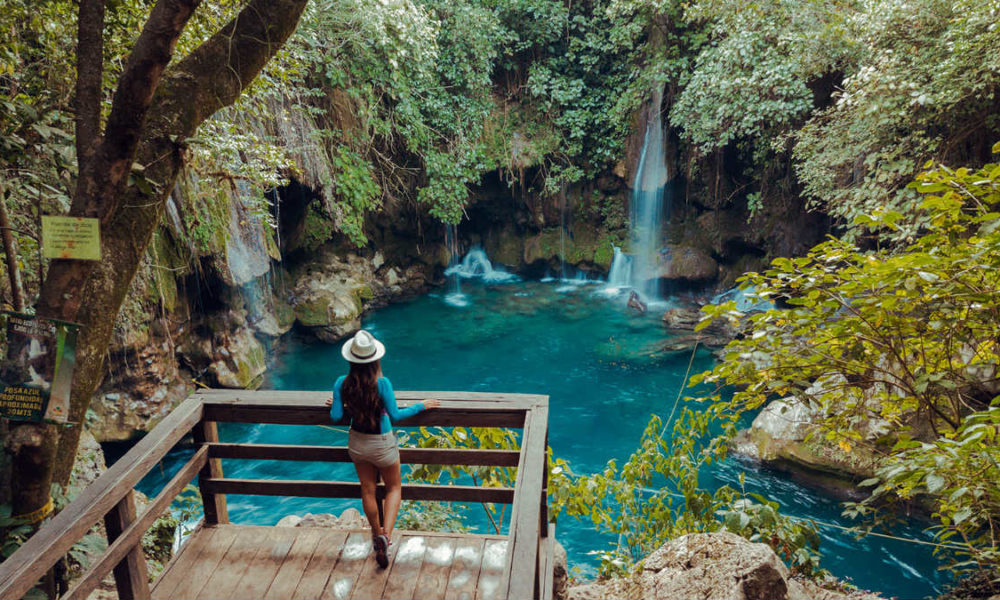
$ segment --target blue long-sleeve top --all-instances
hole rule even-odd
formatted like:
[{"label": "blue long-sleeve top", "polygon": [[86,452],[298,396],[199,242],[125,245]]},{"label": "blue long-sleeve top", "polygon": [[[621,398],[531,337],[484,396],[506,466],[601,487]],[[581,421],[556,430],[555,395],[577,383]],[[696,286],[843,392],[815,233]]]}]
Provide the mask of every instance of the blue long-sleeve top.
[{"label": "blue long-sleeve top", "polygon": [[[380,420],[380,433],[392,433],[392,424],[415,415],[425,410],[424,402],[417,403],[404,409],[398,407],[391,382],[385,377],[379,377],[377,384],[379,393],[382,400],[383,408]],[[330,417],[333,422],[339,422],[344,416],[344,406],[341,395],[341,387],[347,375],[341,376],[335,381],[333,393],[333,401],[330,411]]]}]

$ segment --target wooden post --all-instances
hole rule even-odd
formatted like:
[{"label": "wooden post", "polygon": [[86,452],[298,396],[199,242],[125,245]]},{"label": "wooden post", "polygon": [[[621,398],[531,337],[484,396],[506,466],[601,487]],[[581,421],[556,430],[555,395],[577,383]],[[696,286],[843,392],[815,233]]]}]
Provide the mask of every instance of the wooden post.
[{"label": "wooden post", "polygon": [[[210,479],[222,479],[223,473],[220,458],[210,458],[199,474],[199,486],[203,502],[204,516],[204,521],[206,525],[224,524],[229,522],[225,494],[216,494],[207,490],[203,480]],[[212,421],[201,421],[193,429],[194,440],[198,444],[214,443],[219,441],[218,437],[217,424]]]},{"label": "wooden post", "polygon": [[[113,570],[119,600],[144,600],[150,598],[150,594],[147,567],[141,548],[141,543],[137,543]],[[109,544],[113,543],[136,518],[136,510],[133,491],[129,490],[120,502],[106,514],[104,519]]]}]

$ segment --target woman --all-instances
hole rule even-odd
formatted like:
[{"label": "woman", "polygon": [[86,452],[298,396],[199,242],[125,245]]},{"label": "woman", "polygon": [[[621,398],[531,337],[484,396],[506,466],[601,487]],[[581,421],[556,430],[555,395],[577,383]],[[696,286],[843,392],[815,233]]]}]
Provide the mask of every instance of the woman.
[{"label": "woman", "polygon": [[[330,407],[330,417],[335,422],[340,421],[346,414],[351,420],[348,445],[348,452],[355,466],[361,486],[363,510],[371,526],[376,560],[381,568],[387,568],[389,541],[401,502],[401,467],[397,440],[392,430],[392,423],[412,416],[426,409],[440,406],[439,400],[429,399],[404,409],[398,408],[390,381],[382,376],[380,360],[385,353],[384,345],[362,329],[342,347],[342,355],[350,364],[350,372],[335,381],[333,396],[327,402]],[[375,494],[378,475],[385,482],[386,492],[383,508],[384,524],[380,525]]]}]

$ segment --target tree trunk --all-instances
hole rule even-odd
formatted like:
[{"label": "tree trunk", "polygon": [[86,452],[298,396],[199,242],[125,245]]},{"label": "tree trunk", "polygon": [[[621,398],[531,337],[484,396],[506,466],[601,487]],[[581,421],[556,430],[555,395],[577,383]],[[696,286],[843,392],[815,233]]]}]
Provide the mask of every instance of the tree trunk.
[{"label": "tree trunk", "polygon": [[6,206],[6,200],[2,189],[0,189],[0,233],[2,237],[6,260],[9,282],[11,289],[12,306],[16,312],[23,312],[25,308],[24,294],[20,274],[17,249]]},{"label": "tree trunk", "polygon": [[[134,186],[124,190],[110,212],[102,216],[102,261],[83,265],[78,261],[53,261],[40,298],[40,314],[74,314],[71,320],[83,325],[77,347],[77,364],[71,396],[70,422],[81,423],[104,371],[104,361],[111,339],[114,322],[164,210],[165,203],[183,166],[184,140],[193,136],[199,125],[218,110],[233,103],[293,32],[308,0],[251,0],[236,18],[179,63],[167,70],[151,102],[135,161],[145,166],[144,176],[157,186],[153,196],[145,196]],[[55,463],[43,477],[62,483],[68,482],[81,429],[76,425],[62,429]],[[95,157],[94,169],[102,159]]]}]

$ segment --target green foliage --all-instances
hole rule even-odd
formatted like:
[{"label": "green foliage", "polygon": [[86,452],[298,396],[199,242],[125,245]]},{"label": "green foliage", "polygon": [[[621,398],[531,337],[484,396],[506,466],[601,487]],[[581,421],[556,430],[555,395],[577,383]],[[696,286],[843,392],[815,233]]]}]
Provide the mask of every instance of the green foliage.
[{"label": "green foliage", "polygon": [[469,532],[470,528],[464,524],[460,516],[456,511],[456,507],[450,503],[427,501],[416,501],[404,500],[401,505],[399,515],[396,522],[396,527],[403,530],[422,531],[437,531],[455,533]]},{"label": "green foliage", "polygon": [[653,414],[644,432],[639,447],[620,468],[614,459],[600,473],[578,476],[566,473],[564,463],[549,471],[560,471],[550,478],[550,510],[554,517],[563,513],[592,523],[597,530],[617,535],[617,541],[611,550],[594,552],[601,558],[601,572],[605,575],[625,575],[635,563],[671,539],[687,534],[718,531],[723,528],[754,541],[767,543],[796,571],[809,576],[819,576],[818,536],[813,524],[780,516],[777,504],[756,495],[749,497],[726,485],[712,492],[702,488],[698,481],[700,468],[725,458],[728,441],[736,422],[712,409],[700,413],[684,407],[673,424],[671,436],[665,435],[668,428],[660,417]]},{"label": "green foliage", "polygon": [[818,114],[797,135],[795,153],[798,173],[810,197],[850,223],[860,214],[880,209],[910,214],[916,203],[914,195],[904,187],[927,157],[971,137],[977,128],[996,129],[996,97],[1000,80],[1000,70],[994,49],[1000,41],[996,25],[996,7],[990,3],[964,1],[922,0],[914,3],[897,0],[882,0],[865,6],[850,18],[851,34],[864,45],[860,58],[846,74],[842,90],[832,107]]},{"label": "green foliage", "polygon": [[[871,514],[880,502],[909,498],[917,492],[929,493],[937,508],[940,539],[960,543],[971,561],[958,566],[997,567],[992,531],[1000,479],[990,474],[996,466],[991,440],[995,433],[997,378],[1000,362],[996,334],[1000,306],[1000,164],[988,164],[977,170],[928,165],[911,187],[922,196],[918,221],[923,227],[919,236],[907,246],[891,250],[863,251],[848,241],[832,239],[815,247],[805,257],[776,259],[766,273],[750,273],[741,280],[761,299],[785,301],[790,307],[747,316],[740,313],[732,302],[704,308],[703,327],[716,318],[746,319],[748,334],[726,346],[723,362],[692,380],[733,387],[731,400],[716,403],[716,408],[736,415],[756,409],[775,396],[807,404],[815,410],[827,440],[838,442],[847,453],[860,444],[883,456],[880,464],[875,497],[852,508],[851,514]],[[905,218],[900,212],[885,211],[858,217],[857,227],[896,230]]]},{"label": "green foliage", "polygon": [[[761,300],[787,299],[790,310],[773,310],[747,317],[752,334],[727,346],[723,363],[695,380],[738,386],[730,405],[740,411],[756,409],[773,396],[789,396],[825,411],[832,430],[857,438],[857,431],[866,428],[905,430],[917,414],[937,431],[952,431],[969,411],[982,409],[992,397],[988,384],[1000,359],[994,333],[1000,310],[1000,215],[992,211],[1000,202],[1000,169],[993,163],[977,171],[939,167],[921,175],[913,187],[924,195],[922,206],[927,232],[903,250],[865,252],[849,242],[834,238],[813,248],[806,257],[776,259],[766,273],[750,273],[741,279]],[[886,211],[858,218],[858,226],[894,229],[902,214]],[[708,318],[742,318],[732,302],[705,308]]]},{"label": "green foliage", "polygon": [[[418,448],[434,448],[493,449],[514,450],[518,449],[518,435],[512,430],[493,428],[471,428],[457,427],[449,429],[438,427],[431,429],[421,426],[418,437],[413,442]],[[471,478],[473,485],[485,487],[514,487],[516,476],[516,469],[511,467],[472,466],[459,465],[416,465],[411,469],[410,476],[413,480],[437,484],[443,480],[457,481],[466,477]],[[482,503],[483,508],[497,534],[502,531],[506,509],[506,504],[499,509],[492,503]]]},{"label": "green foliage", "polygon": [[1000,563],[1000,557],[995,538],[1000,512],[1000,438],[1000,403],[995,401],[988,409],[970,414],[955,431],[930,442],[923,442],[904,436],[897,442],[890,457],[878,470],[874,478],[861,483],[865,486],[875,486],[871,497],[860,503],[849,504],[846,513],[853,516],[894,518],[892,507],[896,501],[930,496],[934,517],[937,521],[935,536],[961,559],[950,565],[953,570],[960,571],[979,569],[989,572],[994,571]]}]

